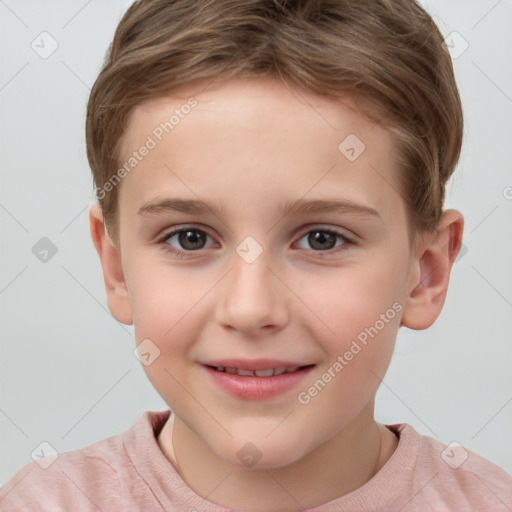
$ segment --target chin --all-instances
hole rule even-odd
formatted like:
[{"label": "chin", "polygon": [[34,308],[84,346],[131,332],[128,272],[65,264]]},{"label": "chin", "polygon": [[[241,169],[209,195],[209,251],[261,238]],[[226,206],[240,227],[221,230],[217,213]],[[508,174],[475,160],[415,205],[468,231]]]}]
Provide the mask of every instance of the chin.
[{"label": "chin", "polygon": [[255,442],[245,441],[241,443],[236,443],[235,451],[230,451],[227,457],[223,454],[219,454],[230,464],[239,468],[244,468],[250,470],[269,470],[284,467],[294,463],[305,455],[300,449],[300,440],[295,443],[285,443],[276,438],[273,442],[265,441]]}]

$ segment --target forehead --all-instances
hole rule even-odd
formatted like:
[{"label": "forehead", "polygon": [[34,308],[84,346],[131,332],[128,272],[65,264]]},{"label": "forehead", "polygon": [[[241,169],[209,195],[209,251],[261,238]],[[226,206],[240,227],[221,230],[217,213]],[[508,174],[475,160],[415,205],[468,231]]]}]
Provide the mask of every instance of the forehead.
[{"label": "forehead", "polygon": [[304,89],[288,88],[280,81],[271,79],[236,79],[225,83],[183,87],[166,96],[149,100],[134,109],[123,140],[124,159],[151,139],[154,146],[123,182],[120,196],[140,204],[159,194],[180,190],[179,194],[209,196],[239,208],[247,208],[248,201],[263,198],[267,201],[293,200],[310,192],[335,195],[342,192],[354,200],[372,203],[372,207],[386,208],[390,200],[396,202],[399,188],[394,144],[389,132],[360,113],[350,98],[338,100],[318,95]]},{"label": "forehead", "polygon": [[[175,89],[167,95],[147,100],[133,108],[123,140],[123,146],[125,150],[135,145],[140,137],[155,130],[159,124],[171,121],[173,136],[179,133],[178,127],[185,118],[189,117],[202,123],[215,123],[215,129],[210,133],[211,137],[234,123],[248,133],[263,132],[270,133],[275,137],[279,128],[288,128],[280,133],[283,138],[290,132],[290,138],[297,139],[301,131],[304,137],[310,138],[313,130],[319,131],[318,135],[332,136],[337,132],[336,138],[349,129],[362,135],[376,126],[375,122],[364,116],[361,110],[364,100],[354,98],[346,95],[339,98],[323,96],[296,86],[288,86],[274,78],[238,78],[221,83],[200,81],[193,85],[185,85]],[[299,120],[304,123],[299,127],[289,122],[291,115],[294,122]],[[381,128],[381,135],[387,132]],[[190,107],[192,100],[196,106]]]}]

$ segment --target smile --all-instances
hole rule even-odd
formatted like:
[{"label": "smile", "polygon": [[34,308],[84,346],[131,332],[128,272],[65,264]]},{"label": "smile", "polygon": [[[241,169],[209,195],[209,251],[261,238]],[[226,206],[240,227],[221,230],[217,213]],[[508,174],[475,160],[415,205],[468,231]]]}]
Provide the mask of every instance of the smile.
[{"label": "smile", "polygon": [[232,367],[225,367],[219,366],[213,369],[215,369],[220,372],[224,372],[232,375],[236,374],[240,376],[255,377],[266,377],[277,376],[286,373],[292,373],[298,370],[301,366],[284,367],[263,369],[257,370],[249,370]]},{"label": "smile", "polygon": [[209,362],[201,365],[214,387],[231,396],[245,401],[256,400],[267,400],[297,389],[301,386],[303,381],[314,371],[316,364],[298,365],[286,365],[272,363],[268,360],[255,362],[241,361],[235,366],[236,361],[234,360],[224,365],[219,364],[220,362]]}]

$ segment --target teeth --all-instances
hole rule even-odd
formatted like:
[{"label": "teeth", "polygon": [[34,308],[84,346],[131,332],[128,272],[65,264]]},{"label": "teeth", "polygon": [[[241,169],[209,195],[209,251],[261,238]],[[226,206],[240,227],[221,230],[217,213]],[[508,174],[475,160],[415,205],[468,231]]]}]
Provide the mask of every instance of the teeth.
[{"label": "teeth", "polygon": [[238,369],[238,375],[241,376],[254,376],[254,371],[250,370],[248,370]]},{"label": "teeth", "polygon": [[268,369],[266,370],[257,370],[254,372],[256,376],[261,377],[269,377],[273,375],[274,373],[274,369]]},{"label": "teeth", "polygon": [[298,370],[301,366],[287,367],[271,368],[263,370],[249,370],[239,369],[232,367],[225,367],[219,366],[215,368],[221,372],[225,372],[229,374],[237,374],[240,376],[247,376],[268,377],[281,375],[284,373],[292,373]]}]

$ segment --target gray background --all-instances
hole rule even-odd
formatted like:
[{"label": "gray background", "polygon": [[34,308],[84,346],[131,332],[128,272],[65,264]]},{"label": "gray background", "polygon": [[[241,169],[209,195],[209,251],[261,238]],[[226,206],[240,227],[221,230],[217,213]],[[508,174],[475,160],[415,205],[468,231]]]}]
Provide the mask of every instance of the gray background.
[{"label": "gray background", "polygon": [[[31,460],[31,453],[45,440],[59,452],[76,449],[128,429],[143,411],[168,408],[147,380],[134,351],[133,329],[116,322],[107,309],[100,264],[90,239],[87,214],[93,189],[85,153],[84,130],[86,101],[115,28],[130,0],[73,0],[61,1],[0,0],[2,66],[0,79],[1,125],[1,181],[0,194],[1,256],[0,296],[1,320],[0,425],[0,485]],[[419,431],[448,443],[454,440],[512,472],[512,339],[512,246],[511,227],[512,195],[511,150],[512,84],[511,33],[512,4],[511,0],[437,1],[423,2],[446,37],[455,30],[459,35],[449,37],[465,113],[466,127],[463,156],[448,190],[447,207],[459,208],[466,218],[465,253],[454,266],[446,305],[435,326],[424,332],[401,330],[395,356],[377,397],[377,420],[387,423],[409,422]],[[32,248],[45,236],[58,248],[41,262]],[[43,59],[31,46],[33,40],[40,53],[51,50],[52,38],[39,35],[46,30],[59,45],[55,52]]]}]

